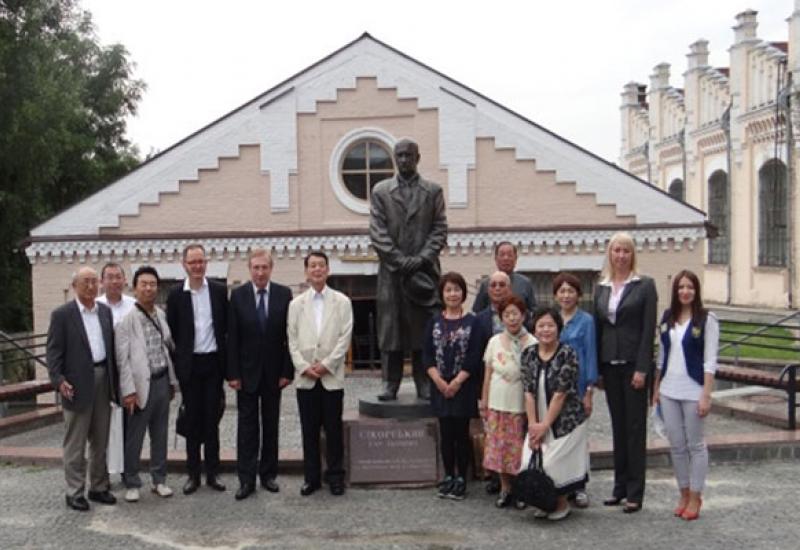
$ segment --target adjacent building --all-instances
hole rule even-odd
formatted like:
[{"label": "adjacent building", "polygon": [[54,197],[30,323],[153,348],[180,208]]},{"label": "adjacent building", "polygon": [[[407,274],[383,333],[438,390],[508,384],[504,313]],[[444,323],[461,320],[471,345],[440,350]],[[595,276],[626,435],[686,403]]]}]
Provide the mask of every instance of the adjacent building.
[{"label": "adjacent building", "polygon": [[656,65],[648,85],[633,81],[623,87],[621,112],[622,132],[620,163],[623,168],[673,196],[707,212],[714,237],[703,243],[705,297],[715,303],[775,308],[796,308],[800,302],[800,276],[797,269],[797,245],[800,232],[797,221],[797,132],[800,109],[800,1],[795,0],[795,11],[788,19],[788,41],[771,42],[757,37],[757,12],[750,10],[737,14],[727,67],[709,66],[709,43],[701,39],[690,45],[681,87],[671,85],[669,64]]}]

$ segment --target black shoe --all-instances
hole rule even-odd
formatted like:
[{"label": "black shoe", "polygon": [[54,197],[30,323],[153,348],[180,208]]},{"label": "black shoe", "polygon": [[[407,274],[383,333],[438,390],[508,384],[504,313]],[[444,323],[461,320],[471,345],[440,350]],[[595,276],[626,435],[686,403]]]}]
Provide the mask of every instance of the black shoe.
[{"label": "black shoe", "polygon": [[186,482],[183,487],[183,491],[184,495],[190,495],[196,492],[200,486],[200,482],[199,478],[197,478],[190,476]]},{"label": "black shoe", "polygon": [[623,513],[630,514],[636,513],[642,510],[642,503],[627,502],[623,508]]},{"label": "black shoe", "polygon": [[103,504],[108,505],[112,505],[116,504],[117,500],[113,494],[108,490],[104,491],[89,491],[88,496],[89,500]]},{"label": "black shoe", "polygon": [[329,489],[330,489],[330,493],[335,496],[342,496],[345,492],[345,488],[343,483],[331,483]]},{"label": "black shoe", "polygon": [[495,503],[496,508],[505,508],[511,503],[512,499],[512,495],[508,492],[501,491],[498,498]]},{"label": "black shoe", "polygon": [[458,500],[463,500],[466,495],[466,483],[464,477],[458,477],[453,481],[450,492],[446,496],[451,499]]},{"label": "black shoe", "polygon": [[620,505],[623,501],[624,499],[621,497],[614,497],[616,496],[609,498],[604,500],[603,503],[604,506],[616,506]]},{"label": "black shoe", "polygon": [[489,481],[486,486],[486,492],[491,495],[500,493],[500,484],[499,477],[493,475]]},{"label": "black shoe", "polygon": [[242,483],[237,491],[234,498],[238,501],[243,500],[250,496],[255,490],[255,487],[253,483]]},{"label": "black shoe", "polygon": [[453,476],[446,476],[438,485],[437,498],[444,498],[448,497],[453,488],[454,480]]},{"label": "black shoe", "polygon": [[383,402],[388,401],[392,401],[397,400],[397,396],[395,392],[387,391],[377,396],[378,400]]},{"label": "black shoe", "polygon": [[261,486],[266,490],[272,493],[278,493],[280,490],[280,488],[275,479],[276,478],[267,478],[261,480]]},{"label": "black shoe", "polygon": [[300,491],[301,496],[308,496],[312,494],[318,490],[322,486],[320,484],[304,483],[301,488]]},{"label": "black shoe", "polygon": [[89,511],[90,507],[88,502],[84,496],[80,495],[78,496],[66,496],[66,504],[71,508],[78,511]]},{"label": "black shoe", "polygon": [[217,491],[222,492],[226,490],[226,486],[220,482],[216,476],[208,476],[206,483],[209,487]]}]

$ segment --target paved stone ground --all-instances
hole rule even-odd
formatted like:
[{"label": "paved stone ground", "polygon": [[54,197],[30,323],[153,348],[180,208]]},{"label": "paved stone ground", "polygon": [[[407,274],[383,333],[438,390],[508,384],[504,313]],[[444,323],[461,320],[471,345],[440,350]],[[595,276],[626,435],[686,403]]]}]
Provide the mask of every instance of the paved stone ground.
[{"label": "paved stone ground", "polygon": [[[591,508],[574,512],[566,521],[556,524],[532,518],[530,511],[496,510],[480,484],[471,482],[469,497],[462,502],[436,500],[431,490],[350,489],[344,497],[333,497],[324,490],[308,498],[299,497],[299,476],[281,476],[282,492],[276,496],[263,491],[243,502],[234,502],[232,491],[217,494],[205,488],[189,497],[178,494],[164,501],[147,492],[138,504],[120,503],[114,507],[94,506],[88,514],[66,509],[62,496],[63,476],[61,469],[0,466],[0,546],[4,549],[26,548],[47,549],[180,549],[203,548],[233,549],[250,548],[503,548],[547,548],[592,550],[701,548],[706,549],[797,549],[800,532],[796,511],[797,461],[722,466],[711,469],[701,520],[690,523],[671,517],[675,488],[670,470],[652,468],[648,473],[647,501],[642,512],[629,516],[597,504],[611,489],[611,472],[598,472],[590,482]],[[222,480],[234,486],[233,475],[224,475]]]},{"label": "paved stone ground", "polygon": [[[281,407],[280,434],[280,448],[285,449],[301,449],[300,426],[294,387],[290,386],[283,393]],[[58,424],[0,439],[0,445],[12,446],[51,447],[61,447],[63,435],[63,425]],[[344,410],[358,411],[358,399],[368,396],[373,396],[380,392],[381,382],[380,377],[352,376],[346,380]],[[766,429],[763,424],[727,416],[711,414],[706,424],[707,434],[757,433]],[[596,392],[593,415],[590,424],[590,439],[592,443],[611,445],[611,428],[603,392]],[[235,392],[227,389],[227,408],[220,427],[221,447],[234,449],[236,445],[236,401]],[[174,422],[177,407],[180,401],[179,396],[173,402],[170,420],[170,448],[184,449],[184,439],[174,435]],[[408,378],[403,381],[403,387],[410,389],[414,383]]]}]

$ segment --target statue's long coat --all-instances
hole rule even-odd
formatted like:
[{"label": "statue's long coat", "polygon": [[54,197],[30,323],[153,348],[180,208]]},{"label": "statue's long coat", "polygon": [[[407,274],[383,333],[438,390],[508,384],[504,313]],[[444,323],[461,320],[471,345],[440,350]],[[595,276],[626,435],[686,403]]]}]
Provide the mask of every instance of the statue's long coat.
[{"label": "statue's long coat", "polygon": [[403,276],[399,270],[403,258],[407,256],[421,256],[427,259],[432,266],[431,274],[438,283],[441,272],[438,254],[446,244],[447,232],[447,222],[442,188],[437,184],[419,177],[413,186],[410,199],[407,204],[402,197],[397,176],[377,183],[371,194],[371,209],[369,231],[372,244],[380,259],[377,283],[377,326],[379,347],[383,351],[418,350],[422,349],[425,325],[435,310],[415,305],[407,300],[402,289]]}]

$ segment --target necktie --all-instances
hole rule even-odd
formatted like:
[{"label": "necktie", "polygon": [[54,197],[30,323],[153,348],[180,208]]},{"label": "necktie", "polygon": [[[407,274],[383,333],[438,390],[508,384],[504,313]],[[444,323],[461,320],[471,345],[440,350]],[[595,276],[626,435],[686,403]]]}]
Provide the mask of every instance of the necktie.
[{"label": "necktie", "polygon": [[266,289],[259,289],[258,292],[259,298],[257,306],[257,317],[261,331],[263,332],[266,330],[267,316],[266,305],[265,303]]}]

